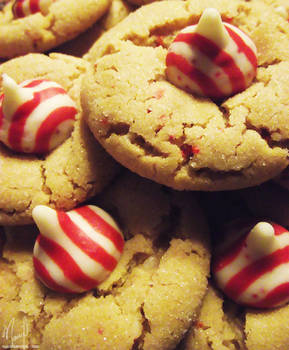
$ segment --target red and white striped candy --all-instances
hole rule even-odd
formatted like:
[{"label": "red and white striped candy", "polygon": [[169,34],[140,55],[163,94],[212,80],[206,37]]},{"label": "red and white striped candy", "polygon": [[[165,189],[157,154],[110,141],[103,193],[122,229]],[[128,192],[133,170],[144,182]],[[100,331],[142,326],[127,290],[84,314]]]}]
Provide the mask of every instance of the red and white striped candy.
[{"label": "red and white striped candy", "polygon": [[289,301],[289,231],[275,223],[259,222],[248,233],[244,235],[228,247],[223,251],[219,252],[213,263],[213,274],[218,285],[228,297],[240,304],[251,307],[262,308],[273,308],[284,304]]},{"label": "red and white striped candy", "polygon": [[94,288],[104,280],[113,271],[117,264],[123,250],[124,244],[124,240],[119,228],[110,215],[98,207],[90,205],[81,207],[68,212],[56,211],[46,206],[40,205],[33,209],[32,216],[40,231],[34,247],[34,255],[33,259],[36,275],[46,286],[55,291],[66,293],[80,293]]},{"label": "red and white striped candy", "polygon": [[256,48],[252,40],[238,28],[227,23],[223,23],[221,18],[217,10],[211,8],[205,10],[200,19],[199,23],[188,27],[182,30],[177,36],[169,48],[166,60],[167,69],[166,70],[167,78],[175,85],[192,93],[218,100],[223,99],[244,90],[249,86],[256,75],[257,63]]},{"label": "red and white striped candy", "polygon": [[13,5],[12,7],[12,11],[15,18],[22,18],[38,12],[40,12],[44,15],[46,15],[50,6],[55,0],[15,0]]},{"label": "red and white striped candy", "polygon": [[18,85],[16,82],[5,74],[3,74],[2,86],[5,93],[0,98],[0,140],[10,148],[18,152],[31,153],[44,153],[48,152],[56,147],[69,137],[72,131],[77,111],[75,103],[61,86],[55,82],[42,79],[37,79],[25,81]]}]

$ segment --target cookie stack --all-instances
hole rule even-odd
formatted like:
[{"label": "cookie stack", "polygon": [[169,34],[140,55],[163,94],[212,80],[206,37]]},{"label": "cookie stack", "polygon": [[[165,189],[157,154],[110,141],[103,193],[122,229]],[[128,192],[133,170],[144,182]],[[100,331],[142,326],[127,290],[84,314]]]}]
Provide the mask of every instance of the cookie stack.
[{"label": "cookie stack", "polygon": [[289,338],[289,249],[288,152],[289,42],[288,3],[281,0],[223,0],[149,1],[93,0],[9,0],[0,2],[0,73],[1,79],[0,112],[0,280],[0,344],[3,349],[183,350],[273,350],[288,350]]}]

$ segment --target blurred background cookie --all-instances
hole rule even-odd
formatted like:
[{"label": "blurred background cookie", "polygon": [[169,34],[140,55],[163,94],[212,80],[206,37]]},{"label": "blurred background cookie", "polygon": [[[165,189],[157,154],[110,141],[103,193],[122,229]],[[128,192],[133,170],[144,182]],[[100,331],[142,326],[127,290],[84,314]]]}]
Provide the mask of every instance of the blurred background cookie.
[{"label": "blurred background cookie", "polygon": [[89,28],[99,19],[103,16],[110,6],[110,0],[85,0],[81,1],[67,0],[37,0],[30,6],[30,0],[18,1],[20,0],[11,0],[5,5],[0,13],[0,57],[5,59],[21,55],[32,52],[44,52],[53,48],[75,37]]}]

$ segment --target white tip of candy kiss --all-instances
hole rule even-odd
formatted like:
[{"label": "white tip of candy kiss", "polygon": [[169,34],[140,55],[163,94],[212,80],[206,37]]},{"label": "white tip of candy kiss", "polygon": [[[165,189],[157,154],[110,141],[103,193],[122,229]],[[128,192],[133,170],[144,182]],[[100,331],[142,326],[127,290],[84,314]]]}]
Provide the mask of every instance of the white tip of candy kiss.
[{"label": "white tip of candy kiss", "polygon": [[197,25],[196,29],[196,33],[201,35],[214,42],[218,47],[222,48],[226,46],[229,40],[229,35],[222,21],[221,17],[219,13],[216,9],[212,8],[208,8],[204,10],[204,11]]},{"label": "white tip of candy kiss", "polygon": [[273,251],[276,247],[277,241],[275,235],[274,229],[272,225],[266,222],[260,222],[254,226],[249,233],[246,241],[248,248],[254,255],[261,256],[268,254]]},{"label": "white tip of candy kiss", "polygon": [[11,77],[4,73],[3,75],[2,73],[2,86],[4,94],[4,98],[2,103],[3,113],[4,114],[6,119],[7,119],[14,114],[16,108],[24,102],[33,99],[33,93],[27,89],[23,88],[14,81]]},{"label": "white tip of candy kiss", "polygon": [[57,235],[59,228],[56,212],[57,211],[49,207],[42,205],[37,205],[32,211],[32,217],[42,235],[53,239],[54,236]]}]

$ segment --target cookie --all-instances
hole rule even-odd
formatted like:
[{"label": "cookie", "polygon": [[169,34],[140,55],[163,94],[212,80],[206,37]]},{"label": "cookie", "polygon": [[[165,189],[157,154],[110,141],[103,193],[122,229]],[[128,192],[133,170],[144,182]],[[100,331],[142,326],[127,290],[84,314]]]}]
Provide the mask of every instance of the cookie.
[{"label": "cookie", "polygon": [[226,350],[247,350],[276,349],[285,350],[288,348],[289,336],[287,321],[289,314],[289,305],[273,310],[262,312],[249,309],[243,309],[232,303],[224,299],[220,293],[211,285],[208,290],[202,306],[198,320],[191,329],[187,337],[185,344],[185,350],[207,350],[211,349]]},{"label": "cookie", "polygon": [[[92,202],[110,212],[119,225],[126,238],[123,254],[116,268],[108,278],[94,291],[76,296],[56,293],[47,289],[35,279],[32,264],[32,247],[36,234],[34,226],[9,228],[9,241],[5,246],[1,263],[0,275],[5,283],[0,283],[0,330],[5,336],[0,339],[2,347],[11,345],[11,336],[21,333],[24,325],[26,330],[23,338],[15,340],[14,345],[25,344],[31,346],[38,346],[42,349],[124,349],[174,349],[194,320],[207,286],[207,278],[209,271],[208,229],[202,213],[193,194],[173,192],[156,184],[132,174],[123,174],[100,196]],[[13,334],[9,327],[13,321]]]},{"label": "cookie", "polygon": [[65,43],[52,51],[71,55],[81,57],[88,52],[95,42],[95,41],[99,39],[102,34],[114,26],[127,16],[134,8],[128,4],[127,4],[125,0],[112,0],[111,4],[109,8],[103,17],[90,28],[86,31],[78,36],[74,39],[70,41]]},{"label": "cookie", "polygon": [[276,13],[277,13],[285,19],[288,20],[289,18],[289,6],[288,1],[284,0],[258,0],[256,1],[261,1],[267,3],[265,4],[271,5]]},{"label": "cookie", "polygon": [[48,56],[41,54],[29,54],[29,55],[13,59],[0,66],[0,74],[5,73],[19,82],[31,79],[42,78],[51,80],[61,85],[65,89],[76,104],[77,108],[76,120],[70,137],[60,145],[52,151],[41,155],[19,153],[9,149],[1,142],[0,149],[1,176],[0,181],[0,224],[5,225],[25,224],[32,222],[31,211],[38,204],[48,205],[54,208],[66,210],[70,209],[101,191],[109,182],[116,173],[118,166],[107,154],[95,140],[85,123],[80,105],[80,81],[87,68],[87,61],[60,54],[52,54]]},{"label": "cookie", "polygon": [[32,7],[37,7],[36,12],[31,13],[25,10],[24,17],[19,17],[16,12],[17,7],[26,6],[27,0],[24,3],[18,0],[12,0],[4,7],[0,13],[0,57],[5,59],[21,55],[32,52],[44,52],[53,48],[75,37],[93,25],[108,9],[110,4],[110,0],[85,0],[80,2],[72,0],[67,0],[45,1],[49,6],[44,11],[38,8],[38,2],[35,2]]},{"label": "cookie", "polygon": [[[102,36],[85,56],[94,66],[84,80],[82,99],[83,106],[88,116],[88,123],[96,138],[117,161],[140,175],[179,190],[226,190],[252,186],[263,182],[281,172],[288,165],[288,109],[286,105],[288,93],[289,24],[270,7],[260,2],[224,1],[199,1],[177,2],[158,2],[140,8]],[[169,82],[166,77],[166,57],[169,46],[179,31],[189,25],[196,24],[206,7],[215,7],[220,13],[224,21],[228,21],[249,35],[257,47],[258,57],[257,76],[250,87],[220,103],[188,93]]]}]

